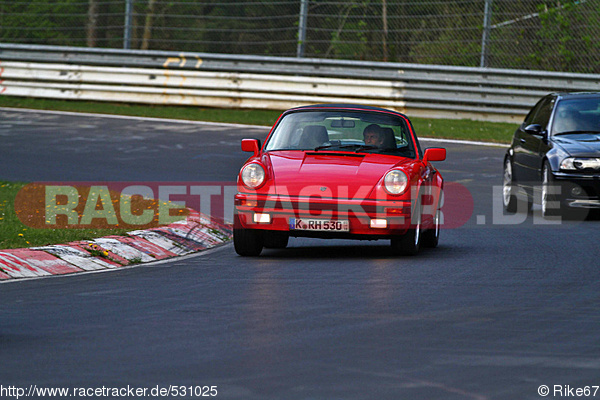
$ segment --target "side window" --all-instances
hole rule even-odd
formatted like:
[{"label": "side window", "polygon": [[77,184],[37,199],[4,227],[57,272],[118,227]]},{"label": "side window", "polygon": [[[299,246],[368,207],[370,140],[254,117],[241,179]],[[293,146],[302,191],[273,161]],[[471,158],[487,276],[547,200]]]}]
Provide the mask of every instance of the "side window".
[{"label": "side window", "polygon": [[542,99],[533,107],[527,115],[522,125],[523,128],[533,123],[534,116],[535,116],[538,110],[544,101],[544,99]]},{"label": "side window", "polygon": [[522,125],[523,129],[524,128],[529,125],[534,124],[538,124],[545,128],[547,126],[555,101],[555,97],[544,97],[535,105],[527,115]]},{"label": "side window", "polygon": [[537,124],[541,125],[543,129],[547,128],[550,117],[551,116],[555,101],[555,99],[551,97],[545,99],[543,103],[540,106],[531,123],[533,124]]}]

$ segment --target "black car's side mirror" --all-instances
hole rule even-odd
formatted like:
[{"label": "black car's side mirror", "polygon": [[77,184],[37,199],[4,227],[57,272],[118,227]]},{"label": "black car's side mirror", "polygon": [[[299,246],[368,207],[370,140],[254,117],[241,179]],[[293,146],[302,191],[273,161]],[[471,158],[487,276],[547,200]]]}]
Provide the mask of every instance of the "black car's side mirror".
[{"label": "black car's side mirror", "polygon": [[532,124],[525,127],[524,131],[529,134],[534,135],[541,136],[545,136],[545,132],[543,132],[542,127],[541,125],[537,124]]}]

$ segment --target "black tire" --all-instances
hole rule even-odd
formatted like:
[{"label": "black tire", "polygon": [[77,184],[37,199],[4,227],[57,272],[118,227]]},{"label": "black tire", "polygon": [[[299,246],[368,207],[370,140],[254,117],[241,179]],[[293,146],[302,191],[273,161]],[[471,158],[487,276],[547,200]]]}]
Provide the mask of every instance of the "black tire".
[{"label": "black tire", "polygon": [[415,208],[416,215],[413,215],[413,219],[416,218],[414,222],[414,227],[409,229],[404,235],[391,238],[391,246],[393,253],[397,255],[413,256],[419,253],[421,242],[421,224],[422,212],[420,202],[418,202]]},{"label": "black tire", "polygon": [[289,235],[285,232],[276,232],[268,231],[264,233],[264,247],[270,249],[283,249],[287,247],[289,239]]},{"label": "black tire", "polygon": [[518,199],[516,193],[516,187],[514,184],[512,162],[507,156],[504,163],[503,184],[503,205],[506,211],[512,213],[516,212],[518,209]]},{"label": "black tire", "polygon": [[517,213],[521,207],[525,206],[524,212],[528,212],[532,209],[533,201],[533,196],[515,184],[514,177],[513,166],[509,157],[507,157],[504,162],[503,185],[503,205],[506,212],[511,213]]},{"label": "black tire", "polygon": [[428,248],[433,248],[437,247],[439,242],[440,228],[440,222],[441,210],[438,208],[436,208],[436,212],[434,216],[434,227],[426,231],[422,234],[421,245]]},{"label": "black tire", "polygon": [[262,232],[258,230],[244,229],[234,229],[233,234],[234,247],[237,254],[241,256],[258,256],[262,252],[264,241]]},{"label": "black tire", "polygon": [[545,161],[542,170],[542,192],[541,196],[542,216],[545,217],[550,217],[561,216],[563,212],[563,208],[561,202],[559,188],[556,184],[549,162]]}]

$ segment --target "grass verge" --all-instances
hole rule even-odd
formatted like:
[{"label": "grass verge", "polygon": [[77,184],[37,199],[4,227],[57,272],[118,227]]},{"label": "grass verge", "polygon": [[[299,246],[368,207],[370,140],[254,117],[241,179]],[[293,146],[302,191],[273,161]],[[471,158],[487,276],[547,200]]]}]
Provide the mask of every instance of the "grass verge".
[{"label": "grass verge", "polygon": [[15,211],[15,200],[19,191],[27,184],[25,183],[0,181],[0,249],[21,248],[54,244],[65,243],[82,240],[90,240],[94,238],[112,235],[124,235],[128,230],[124,229],[38,229],[32,228],[22,223]]},{"label": "grass verge", "polygon": [[[279,111],[265,110],[217,109],[186,106],[173,106],[126,104],[83,101],[53,100],[0,96],[0,107],[10,107],[108,114],[189,120],[235,123],[269,126],[273,125],[280,113]],[[482,141],[498,143],[509,143],[516,128],[517,124],[466,120],[410,118],[418,136],[425,137]]]}]

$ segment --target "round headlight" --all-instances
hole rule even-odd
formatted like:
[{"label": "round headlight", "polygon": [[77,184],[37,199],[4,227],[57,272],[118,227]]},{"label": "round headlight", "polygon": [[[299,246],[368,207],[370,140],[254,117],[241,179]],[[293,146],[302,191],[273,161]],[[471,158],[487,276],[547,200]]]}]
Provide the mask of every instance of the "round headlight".
[{"label": "round headlight", "polygon": [[385,175],[384,182],[385,189],[391,194],[395,195],[400,194],[404,192],[408,186],[408,179],[405,173],[399,170],[392,170]]},{"label": "round headlight", "polygon": [[242,170],[241,174],[241,178],[244,184],[248,187],[252,188],[256,188],[260,186],[264,182],[265,176],[265,172],[264,168],[260,165],[255,163],[252,163],[245,166]]}]

